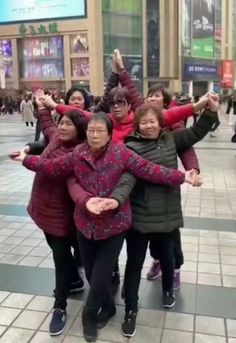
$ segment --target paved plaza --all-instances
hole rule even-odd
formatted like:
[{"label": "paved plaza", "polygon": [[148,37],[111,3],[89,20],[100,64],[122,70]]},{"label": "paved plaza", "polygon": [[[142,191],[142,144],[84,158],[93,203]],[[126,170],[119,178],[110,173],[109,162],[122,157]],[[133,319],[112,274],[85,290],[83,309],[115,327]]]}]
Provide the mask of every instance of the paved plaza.
[{"label": "paved plaza", "polygon": [[[100,331],[98,343],[124,342],[141,343],[236,343],[236,167],[236,146],[230,142],[232,131],[228,118],[222,109],[220,127],[216,137],[207,136],[204,140],[196,145],[196,151],[200,161],[201,171],[204,183],[201,188],[193,188],[187,185],[182,186],[182,201],[186,227],[182,229],[182,240],[185,259],[181,274],[182,287],[176,294],[176,305],[172,310],[164,311],[160,304],[161,290],[160,281],[146,281],[146,275],[151,259],[147,253],[140,290],[140,310],[138,315],[136,335],[128,341],[121,336],[120,328],[124,313],[124,304],[118,293],[116,300],[118,305],[117,314],[106,327]],[[26,210],[34,174],[8,158],[8,153],[18,149],[34,139],[34,130],[26,130],[19,115],[15,114],[11,116],[0,116],[0,342],[9,343],[41,343],[55,342],[76,343],[85,342],[82,336],[81,311],[86,293],[71,297],[68,302],[68,314],[67,327],[63,335],[55,338],[49,336],[48,329],[53,303],[52,291],[54,287],[54,270],[52,256],[42,233],[28,217]],[[124,245],[120,258],[120,269],[123,276],[126,256]]]}]

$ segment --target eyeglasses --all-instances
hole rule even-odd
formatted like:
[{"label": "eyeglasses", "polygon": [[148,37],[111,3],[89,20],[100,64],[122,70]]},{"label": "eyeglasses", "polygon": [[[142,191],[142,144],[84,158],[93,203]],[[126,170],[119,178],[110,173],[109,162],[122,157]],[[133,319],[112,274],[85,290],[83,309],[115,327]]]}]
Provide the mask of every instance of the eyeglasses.
[{"label": "eyeglasses", "polygon": [[117,105],[118,107],[122,107],[126,105],[127,105],[127,104],[126,100],[119,100],[115,101],[111,101],[109,104],[110,107],[113,108]]},{"label": "eyeglasses", "polygon": [[87,132],[89,135],[94,135],[96,132],[97,135],[101,135],[105,133],[106,131],[106,133],[109,131],[105,130],[99,129],[101,130],[88,129]]}]

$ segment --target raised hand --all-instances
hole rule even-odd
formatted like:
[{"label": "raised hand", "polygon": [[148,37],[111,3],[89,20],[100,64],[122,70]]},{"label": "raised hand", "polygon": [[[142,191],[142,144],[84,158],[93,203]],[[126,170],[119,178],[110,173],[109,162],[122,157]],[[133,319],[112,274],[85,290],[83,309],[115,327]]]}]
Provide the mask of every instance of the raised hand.
[{"label": "raised hand", "polygon": [[113,60],[116,66],[117,71],[119,72],[124,69],[123,59],[121,54],[120,53],[119,49],[115,49],[114,52],[114,58]]},{"label": "raised hand", "polygon": [[40,100],[44,106],[45,107],[49,108],[50,109],[55,109],[57,105],[58,104],[54,102],[50,95],[44,95],[44,96],[40,98]]},{"label": "raised hand", "polygon": [[38,109],[41,109],[45,107],[42,101],[44,99],[45,95],[43,90],[41,89],[37,89],[34,94],[36,103],[38,107]]}]

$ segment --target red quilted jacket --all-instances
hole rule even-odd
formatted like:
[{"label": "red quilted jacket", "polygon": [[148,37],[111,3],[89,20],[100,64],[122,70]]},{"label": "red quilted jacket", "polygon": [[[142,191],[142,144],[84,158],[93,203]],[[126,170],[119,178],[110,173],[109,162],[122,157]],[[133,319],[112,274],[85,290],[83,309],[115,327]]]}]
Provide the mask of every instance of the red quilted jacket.
[{"label": "red quilted jacket", "polygon": [[[67,182],[66,178],[50,178],[40,173],[36,173],[33,184],[30,201],[27,209],[29,214],[39,228],[48,233],[57,236],[67,236],[71,231],[75,229],[73,218],[74,204],[68,193]],[[69,152],[73,151],[74,147],[78,144],[77,140],[67,145],[62,144],[58,136],[57,130],[49,111],[47,110],[40,110],[40,120],[43,133],[45,137],[49,142],[46,148],[41,155],[42,158],[52,159],[66,155]]]},{"label": "red quilted jacket", "polygon": [[[104,150],[97,156],[93,156],[87,143],[84,143],[76,147],[73,152],[57,159],[44,159],[37,156],[26,156],[22,164],[29,169],[50,176],[54,179],[61,176],[66,177],[74,174],[78,182],[86,192],[78,196],[79,202],[76,203],[74,218],[77,229],[83,233],[88,238],[94,237],[94,239],[104,239],[129,229],[131,224],[131,213],[129,201],[115,211],[109,211],[101,216],[94,216],[87,211],[85,205],[89,197],[85,194],[88,192],[94,196],[105,197],[109,196],[115,187],[122,174],[126,171],[130,171],[137,176],[151,182],[163,184],[168,184],[172,186],[177,186],[184,182],[184,174],[180,171],[163,167],[146,160],[129,149],[123,144],[118,144],[110,142]],[[63,206],[60,210],[64,211],[66,210]]]}]

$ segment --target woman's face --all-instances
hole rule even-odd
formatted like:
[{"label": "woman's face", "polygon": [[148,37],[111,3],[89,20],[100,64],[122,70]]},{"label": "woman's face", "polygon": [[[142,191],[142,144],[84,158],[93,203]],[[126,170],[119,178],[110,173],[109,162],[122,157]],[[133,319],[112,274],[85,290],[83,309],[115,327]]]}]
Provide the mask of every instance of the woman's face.
[{"label": "woman's face", "polygon": [[85,108],[85,100],[83,94],[79,91],[75,91],[69,98],[69,105],[70,105],[83,109]]},{"label": "woman's face", "polygon": [[159,124],[159,122],[154,112],[150,110],[146,113],[146,114],[141,117],[139,124],[139,132],[145,137],[150,139],[154,139],[158,138],[161,128]]},{"label": "woman's face", "polygon": [[117,121],[122,121],[128,114],[130,110],[130,106],[127,102],[125,98],[121,99],[113,99],[112,102],[111,100],[109,105],[110,109],[110,113],[112,113],[112,114]]},{"label": "woman's face", "polygon": [[108,133],[107,127],[105,122],[101,120],[91,120],[88,124],[87,133],[87,137],[88,143],[91,149],[97,151],[95,150],[99,150],[102,148],[107,144],[111,137]]},{"label": "woman's face", "polygon": [[77,136],[77,131],[76,127],[72,121],[72,120],[67,117],[68,116],[63,116],[58,125],[59,138],[64,142],[68,142],[74,140]]},{"label": "woman's face", "polygon": [[151,94],[146,98],[146,102],[149,103],[153,103],[158,106],[159,109],[163,109],[164,107],[164,99],[163,95],[161,91],[157,91]]}]

